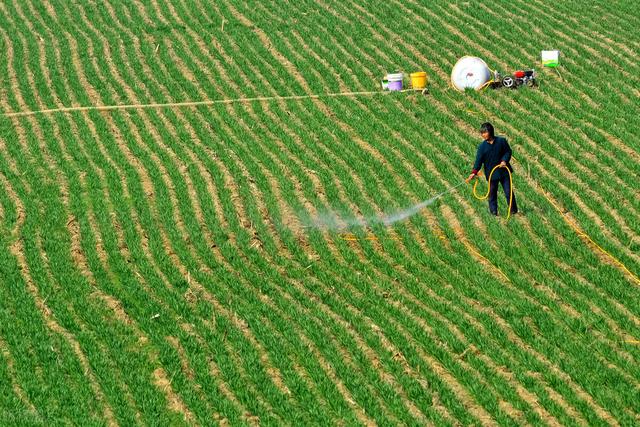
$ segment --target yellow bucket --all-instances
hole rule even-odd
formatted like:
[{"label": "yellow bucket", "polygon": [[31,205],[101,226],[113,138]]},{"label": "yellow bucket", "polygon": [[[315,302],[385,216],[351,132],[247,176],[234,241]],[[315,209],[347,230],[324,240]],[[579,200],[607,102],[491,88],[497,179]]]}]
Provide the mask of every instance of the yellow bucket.
[{"label": "yellow bucket", "polygon": [[412,73],[410,74],[411,84],[413,89],[423,89],[426,87],[427,81],[427,76],[426,72],[415,72],[417,73]]}]

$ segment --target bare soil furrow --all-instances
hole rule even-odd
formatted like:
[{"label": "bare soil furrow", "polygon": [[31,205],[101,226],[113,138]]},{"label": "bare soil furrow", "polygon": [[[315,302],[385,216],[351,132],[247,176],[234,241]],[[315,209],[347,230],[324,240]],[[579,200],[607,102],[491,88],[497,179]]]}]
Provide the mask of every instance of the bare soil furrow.
[{"label": "bare soil furrow", "polygon": [[167,400],[169,409],[182,415],[185,422],[191,425],[195,425],[195,420],[194,416],[187,406],[184,403],[180,396],[174,391],[171,383],[171,379],[167,374],[167,373],[162,367],[158,367],[153,374],[153,380],[156,387],[163,392]]}]

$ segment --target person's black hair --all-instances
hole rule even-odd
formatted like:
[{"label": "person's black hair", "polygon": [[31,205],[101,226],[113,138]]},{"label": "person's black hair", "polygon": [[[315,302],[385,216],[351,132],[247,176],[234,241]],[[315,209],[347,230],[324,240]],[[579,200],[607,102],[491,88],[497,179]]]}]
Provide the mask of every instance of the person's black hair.
[{"label": "person's black hair", "polygon": [[490,139],[494,138],[495,134],[494,133],[494,129],[493,125],[489,122],[486,122],[481,125],[480,130],[481,134],[483,132],[488,132],[489,136],[489,140]]}]

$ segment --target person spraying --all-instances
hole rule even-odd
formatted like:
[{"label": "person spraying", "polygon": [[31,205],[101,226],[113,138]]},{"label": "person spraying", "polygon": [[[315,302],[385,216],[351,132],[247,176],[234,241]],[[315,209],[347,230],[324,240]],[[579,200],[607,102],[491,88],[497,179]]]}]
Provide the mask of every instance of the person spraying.
[{"label": "person spraying", "polygon": [[511,184],[510,174],[513,170],[510,163],[512,151],[505,137],[495,136],[494,126],[490,123],[485,121],[480,128],[480,133],[483,139],[478,147],[475,161],[472,172],[466,180],[467,183],[478,176],[479,171],[483,166],[485,175],[489,185],[488,196],[488,202],[489,210],[492,215],[498,215],[498,205],[497,201],[498,183],[502,186],[509,206],[511,215],[516,214],[518,210],[515,193],[512,191]]}]

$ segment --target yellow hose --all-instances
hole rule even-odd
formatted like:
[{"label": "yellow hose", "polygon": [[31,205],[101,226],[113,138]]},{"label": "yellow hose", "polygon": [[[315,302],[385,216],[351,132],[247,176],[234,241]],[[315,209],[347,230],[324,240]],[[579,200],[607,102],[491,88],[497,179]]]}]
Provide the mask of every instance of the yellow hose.
[{"label": "yellow hose", "polygon": [[478,88],[478,91],[481,91],[487,88],[487,87],[495,82],[493,79],[491,79]]},{"label": "yellow hose", "polygon": [[480,200],[484,200],[488,198],[490,191],[491,182],[491,178],[495,170],[499,168],[504,167],[507,171],[509,176],[510,186],[510,190],[508,211],[506,219],[508,220],[510,217],[511,210],[513,198],[513,187],[512,176],[511,172],[507,166],[496,165],[491,171],[489,175],[488,182],[488,186],[487,193],[483,196],[478,196],[476,192],[476,188],[478,183],[477,179],[474,184],[473,189],[473,194],[476,199]]},{"label": "yellow hose", "polygon": [[581,237],[586,240],[608,257],[613,263],[617,265],[630,276],[634,279],[637,284],[640,284],[640,278],[629,270],[623,263],[599,245],[588,235],[571,219],[567,216],[553,199],[547,193],[539,184],[539,186],[544,196],[558,212],[567,224],[571,226],[574,231]]}]

